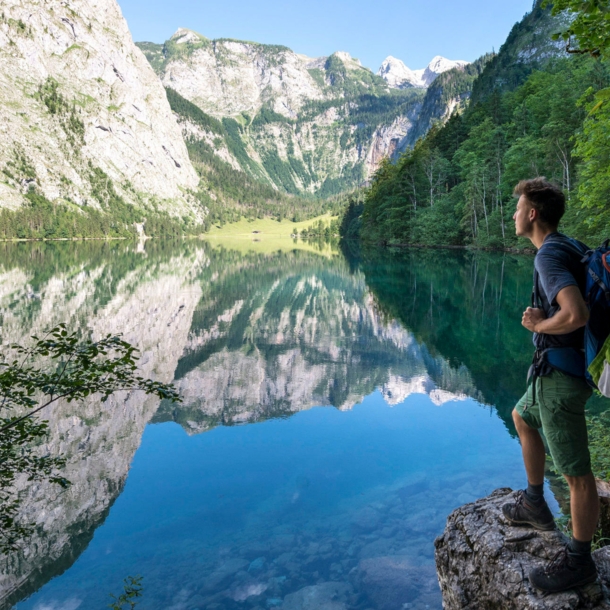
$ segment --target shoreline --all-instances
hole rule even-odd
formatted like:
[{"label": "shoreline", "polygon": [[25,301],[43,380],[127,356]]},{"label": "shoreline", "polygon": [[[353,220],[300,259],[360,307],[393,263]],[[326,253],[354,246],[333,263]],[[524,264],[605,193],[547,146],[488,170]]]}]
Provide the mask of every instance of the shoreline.
[{"label": "shoreline", "polygon": [[[223,237],[222,230],[215,233],[208,232],[195,235],[184,235],[169,238],[149,236],[111,237],[83,237],[61,238],[0,238],[0,243],[52,242],[109,241],[139,241],[151,239],[204,239],[208,238],[219,239]],[[373,247],[385,249],[434,249],[491,252],[499,252],[515,254],[535,254],[535,249],[531,248],[520,249],[516,248],[500,248],[480,247],[468,245],[456,245],[440,244],[436,245],[422,244],[407,244],[403,243],[393,244],[369,244],[356,240],[340,240],[346,243],[355,243],[361,246]],[[253,238],[252,234],[230,235],[230,239],[245,240]],[[278,235],[265,235],[261,233],[260,237],[271,237],[278,238]],[[303,239],[292,235],[288,239]]]},{"label": "shoreline", "polygon": [[436,245],[420,244],[406,244],[402,243],[396,244],[370,244],[356,240],[340,240],[346,243],[356,243],[361,246],[373,246],[379,248],[390,249],[394,248],[403,249],[417,248],[418,249],[434,249],[457,250],[492,252],[500,252],[516,254],[536,254],[535,248],[526,248],[522,249],[514,248],[500,248],[480,247],[468,245],[454,245],[440,244]]}]

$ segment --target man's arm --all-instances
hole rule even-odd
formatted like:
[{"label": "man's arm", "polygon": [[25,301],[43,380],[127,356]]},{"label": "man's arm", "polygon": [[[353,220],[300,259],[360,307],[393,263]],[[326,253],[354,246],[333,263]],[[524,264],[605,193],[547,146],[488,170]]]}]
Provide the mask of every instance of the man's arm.
[{"label": "man's arm", "polygon": [[579,288],[572,285],[564,288],[557,294],[556,301],[560,308],[552,317],[547,319],[542,309],[527,308],[523,315],[522,326],[533,332],[552,335],[567,334],[585,326],[589,318],[589,313]]}]

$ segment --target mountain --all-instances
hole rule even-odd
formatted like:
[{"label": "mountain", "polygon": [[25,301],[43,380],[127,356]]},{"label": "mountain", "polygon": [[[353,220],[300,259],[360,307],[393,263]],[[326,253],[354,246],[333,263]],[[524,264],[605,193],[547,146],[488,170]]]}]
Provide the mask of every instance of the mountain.
[{"label": "mountain", "polygon": [[[345,236],[358,232],[363,240],[377,243],[431,245],[446,244],[498,248],[525,247],[511,229],[514,205],[513,192],[515,184],[527,177],[545,176],[563,189],[570,206],[563,220],[563,230],[593,244],[606,232],[603,205],[583,200],[595,189],[599,168],[607,165],[603,159],[603,138],[590,135],[595,128],[603,129],[603,123],[587,114],[593,107],[593,96],[610,82],[609,67],[588,55],[570,55],[552,35],[569,27],[569,18],[564,14],[555,15],[538,1],[529,13],[515,25],[497,55],[488,56],[470,66],[451,70],[438,77],[428,89],[419,114],[419,123],[409,133],[420,138],[417,144],[394,165],[388,164],[375,177],[360,208],[352,205],[342,225]],[[464,112],[451,114],[441,127],[430,129],[439,113],[467,103]],[[581,153],[589,150],[589,158]]]},{"label": "mountain", "polygon": [[[463,63],[437,58],[415,78],[416,86],[403,88],[374,73],[346,52],[337,52],[327,57],[313,58],[298,54],[286,47],[226,39],[210,40],[195,32],[181,28],[163,45],[147,42],[137,43],[167,89],[193,160],[205,182],[214,182],[219,172],[238,171],[259,182],[293,195],[328,197],[354,188],[370,179],[384,157],[391,157],[406,146],[408,134],[417,121],[427,86],[443,71]],[[186,102],[199,110],[187,109]]]},{"label": "mountain", "polygon": [[33,193],[79,215],[83,209],[103,211],[111,208],[114,200],[154,213],[200,221],[204,211],[188,193],[196,189],[199,181],[166,98],[163,87],[139,49],[135,46],[117,3],[113,0],[72,0],[68,3],[58,0],[4,2],[0,20],[0,128],[3,144],[0,150],[0,207],[13,209],[29,204]]},{"label": "mountain", "polygon": [[[384,157],[393,157],[410,144],[409,134],[417,125],[426,90],[422,85],[397,89],[342,50],[327,57],[309,58],[285,47],[226,39],[210,40],[190,30],[180,29],[165,44],[143,43],[135,45],[115,0],[77,0],[73,2],[24,0],[6,5],[0,18],[0,129],[4,136],[0,159],[0,238],[54,238],[126,236],[142,230],[149,235],[175,235],[188,228],[198,231],[214,222],[233,219],[236,215],[302,218],[337,209],[341,202],[331,199],[368,182]],[[430,82],[449,65],[446,60],[436,60],[418,78],[421,85]],[[446,115],[446,109],[434,107],[431,122]]]},{"label": "mountain", "polygon": [[494,58],[494,54],[486,54],[471,64],[461,65],[451,68],[438,75],[427,89],[417,120],[408,134],[404,144],[404,148],[414,146],[418,139],[425,136],[435,123],[439,121],[443,124],[456,111],[461,112],[467,107],[470,101],[473,86],[489,62]]},{"label": "mountain", "polygon": [[454,61],[438,56],[434,57],[427,67],[419,70],[412,70],[405,65],[402,61],[389,55],[382,64],[377,74],[387,82],[390,87],[397,89],[403,89],[411,87],[426,88],[430,86],[436,79],[439,75],[456,68],[462,68],[468,65],[469,62],[460,60]]},{"label": "mountain", "polygon": [[531,12],[527,13],[521,21],[515,24],[496,56],[489,63],[484,71],[473,85],[472,99],[475,104],[483,100],[494,91],[501,92],[513,90],[523,83],[535,69],[544,69],[551,61],[567,57],[564,41],[552,39],[552,35],[567,28],[574,15],[568,13],[552,16],[549,8],[543,8],[541,0],[536,0]]}]

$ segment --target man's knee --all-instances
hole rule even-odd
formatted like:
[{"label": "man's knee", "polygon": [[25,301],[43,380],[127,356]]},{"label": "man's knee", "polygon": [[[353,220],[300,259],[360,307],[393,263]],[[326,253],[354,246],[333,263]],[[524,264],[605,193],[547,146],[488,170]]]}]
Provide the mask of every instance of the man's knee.
[{"label": "man's knee", "polygon": [[571,491],[579,492],[588,491],[592,491],[592,489],[596,489],[596,483],[593,474],[590,472],[586,474],[581,476],[563,475]]},{"label": "man's knee", "polygon": [[512,412],[513,420],[518,433],[520,434],[525,431],[532,430],[518,412],[515,407]]}]

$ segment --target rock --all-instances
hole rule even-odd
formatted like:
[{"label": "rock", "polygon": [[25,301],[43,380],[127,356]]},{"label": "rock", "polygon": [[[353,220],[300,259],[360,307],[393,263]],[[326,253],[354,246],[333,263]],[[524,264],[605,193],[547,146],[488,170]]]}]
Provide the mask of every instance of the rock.
[{"label": "rock", "polygon": [[[184,192],[198,188],[199,179],[190,161],[180,130],[171,111],[162,85],[139,49],[135,46],[116,0],[9,0],[3,2],[0,24],[0,133],[3,145],[0,151],[0,168],[6,168],[14,178],[0,182],[0,207],[24,204],[24,191],[33,186],[49,199],[99,206],[104,203],[96,200],[92,167],[102,170],[111,178],[118,193],[127,201],[136,205],[154,200],[159,209],[173,215],[199,216],[201,211]],[[51,100],[53,87],[60,101],[53,107]],[[32,182],[24,185],[24,177]]]},{"label": "rock", "polygon": [[351,521],[352,525],[358,530],[365,532],[369,532],[378,528],[381,520],[380,512],[369,506],[367,506],[354,515]]},{"label": "rock", "polygon": [[204,590],[213,591],[219,589],[225,584],[238,572],[248,565],[248,562],[240,558],[231,558],[226,561],[206,578]]},{"label": "rock", "polygon": [[395,542],[394,539],[388,538],[382,538],[365,545],[360,551],[359,555],[361,559],[373,558],[382,555],[387,555],[392,553]]},{"label": "rock", "polygon": [[251,572],[257,572],[262,570],[266,562],[266,561],[265,557],[258,557],[258,558],[252,561],[249,566],[248,571]]},{"label": "rock", "polygon": [[422,595],[433,593],[439,591],[433,565],[424,566],[416,564],[410,557],[402,556],[384,556],[367,559],[363,559],[358,566],[359,578],[362,589],[375,604],[376,610],[393,610],[403,608],[405,604],[412,603]]},{"label": "rock", "polygon": [[489,496],[457,509],[449,516],[444,533],[435,541],[437,570],[445,610],[497,610],[572,610],[583,608],[610,609],[610,596],[606,587],[610,570],[610,553],[606,547],[595,552],[594,556],[600,572],[600,582],[580,589],[547,596],[532,588],[527,577],[530,570],[551,560],[567,541],[561,531],[539,532],[531,528],[513,527],[506,524],[501,513],[501,506],[513,498],[512,489],[504,488],[495,491]]},{"label": "rock", "polygon": [[351,593],[351,586],[345,583],[335,582],[327,582],[316,585],[304,587],[295,593],[286,596],[281,607],[282,610],[346,610],[347,606],[345,602],[346,597]]},{"label": "rock", "polygon": [[251,597],[259,596],[268,589],[268,584],[257,582],[252,580],[237,584],[230,589],[229,597],[235,601],[242,602]]}]

